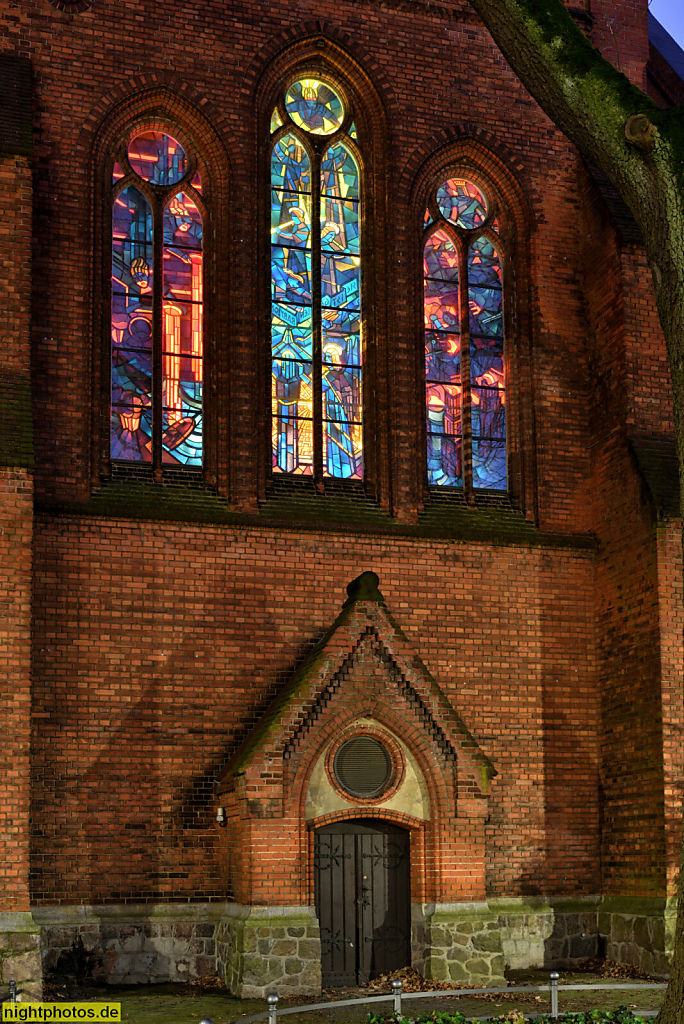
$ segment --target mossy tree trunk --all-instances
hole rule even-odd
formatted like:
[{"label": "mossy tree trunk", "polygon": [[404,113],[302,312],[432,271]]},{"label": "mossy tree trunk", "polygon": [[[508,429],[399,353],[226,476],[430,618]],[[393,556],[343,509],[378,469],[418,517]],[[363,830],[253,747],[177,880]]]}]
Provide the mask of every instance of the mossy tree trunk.
[{"label": "mossy tree trunk", "polygon": [[[470,0],[514,71],[545,112],[587,158],[601,168],[628,204],[641,230],[653,278],[658,310],[666,341],[674,396],[674,419],[679,461],[680,495],[684,514],[684,104],[663,111],[596,51],[575,24],[560,0]],[[666,996],[656,1024],[684,1024],[684,894],[679,904],[673,969]]]}]

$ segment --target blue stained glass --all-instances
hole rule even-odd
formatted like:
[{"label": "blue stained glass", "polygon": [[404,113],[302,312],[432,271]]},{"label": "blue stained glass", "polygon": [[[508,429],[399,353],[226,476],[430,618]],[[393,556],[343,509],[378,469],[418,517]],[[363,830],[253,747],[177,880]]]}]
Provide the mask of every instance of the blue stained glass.
[{"label": "blue stained glass", "polygon": [[326,136],[340,129],[344,116],[344,106],[336,91],[329,85],[317,79],[299,79],[288,89],[285,99],[285,106],[288,114],[298,126],[313,134]]},{"label": "blue stained glass", "polygon": [[359,205],[357,201],[349,201],[327,198],[321,198],[321,245],[324,250],[336,250],[359,254]]},{"label": "blue stained glass", "polygon": [[201,250],[203,233],[202,218],[198,207],[188,194],[181,192],[169,199],[164,211],[163,236],[165,245],[172,245],[188,249]]},{"label": "blue stained glass", "polygon": [[506,474],[506,451],[505,442],[497,441],[473,439],[472,461],[473,467],[473,484],[476,489],[506,490],[507,485]]},{"label": "blue stained glass", "polygon": [[355,159],[347,147],[340,143],[335,146],[329,148],[324,155],[321,164],[321,191],[323,196],[335,196],[345,199],[359,199],[359,173]]},{"label": "blue stained glass", "polygon": [[301,140],[294,133],[289,133],[284,136],[274,145],[271,159],[271,188],[298,193],[310,193],[311,187],[309,157]]},{"label": "blue stained glass", "polygon": [[362,455],[362,428],[360,423],[335,422],[327,420],[323,422],[324,464],[324,472],[326,476],[345,479],[361,479],[363,474]]},{"label": "blue stained glass", "polygon": [[146,181],[157,185],[166,186],[176,184],[185,175],[187,168],[187,159],[183,148],[177,140],[165,133],[157,131],[148,131],[135,136],[130,140],[128,148],[128,159],[133,171]]},{"label": "blue stained glass", "polygon": [[469,230],[479,227],[487,217],[487,202],[482,192],[471,182],[464,179],[454,178],[448,180],[441,185],[437,192],[437,202],[443,216],[454,224],[463,229]]},{"label": "blue stained glass", "polygon": [[336,422],[353,423],[361,423],[361,369],[353,369],[324,363],[322,368],[323,384],[323,419]]},{"label": "blue stained glass", "polygon": [[468,258],[468,275],[469,285],[497,289],[502,287],[502,274],[500,257],[494,243],[485,236],[481,236],[471,245]]},{"label": "blue stained glass", "polygon": [[309,251],[299,249],[278,247],[273,246],[272,251],[271,263],[272,283],[272,296],[275,301],[297,303],[303,305],[309,305],[312,299],[311,290],[311,256]]},{"label": "blue stained glass", "polygon": [[136,188],[130,187],[114,198],[112,217],[112,298],[111,321],[111,419],[110,454],[113,459],[147,462],[151,460],[153,253],[153,226],[151,209],[147,201]]},{"label": "blue stained glass", "polygon": [[282,118],[276,107],[273,112],[271,117],[270,126],[270,132],[272,133],[282,126],[283,122]]},{"label": "blue stained glass", "polygon": [[360,320],[358,311],[347,309],[336,310],[325,308],[322,311],[322,348],[323,362],[328,363],[349,366],[359,366],[361,362]]},{"label": "blue stained glass", "polygon": [[273,360],[272,377],[273,444],[273,467],[276,472],[300,474],[311,474],[313,465],[312,402],[313,390],[311,364],[294,358],[295,353],[285,348],[282,353],[285,358]]},{"label": "blue stained glass", "polygon": [[428,382],[442,381],[457,384],[461,384],[460,343],[460,338],[456,335],[427,332],[425,350],[426,378]]},{"label": "blue stained glass", "polygon": [[462,442],[460,436],[447,436],[428,433],[427,444],[428,483],[432,485],[462,487]]},{"label": "blue stained glass", "polygon": [[505,441],[505,393],[502,389],[474,387],[471,390],[471,420],[473,437]]},{"label": "blue stained glass", "polygon": [[424,247],[424,276],[432,280],[444,281],[458,283],[458,256],[454,244],[447,233],[442,230],[437,230],[431,234]]},{"label": "blue stained glass", "polygon": [[345,307],[358,310],[360,301],[360,288],[359,257],[343,254],[329,254],[323,253],[321,257],[321,272],[322,306],[336,308]]},{"label": "blue stained glass", "polygon": [[273,355],[278,357],[287,352],[289,356],[310,361],[312,357],[312,330],[311,311],[310,307],[283,306],[274,303],[272,309],[272,347]]},{"label": "blue stained glass", "polygon": [[310,197],[302,194],[282,192],[273,190],[271,196],[271,244],[303,248],[310,247]]}]

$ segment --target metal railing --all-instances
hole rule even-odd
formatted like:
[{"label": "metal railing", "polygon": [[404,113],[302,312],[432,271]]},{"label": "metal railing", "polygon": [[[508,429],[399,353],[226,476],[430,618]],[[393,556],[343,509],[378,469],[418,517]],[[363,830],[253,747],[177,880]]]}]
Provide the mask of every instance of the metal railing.
[{"label": "metal railing", "polygon": [[[393,1012],[398,1019],[402,1018],[402,999],[434,998],[475,995],[490,995],[549,991],[550,1015],[554,1020],[559,1017],[558,991],[591,991],[595,990],[654,989],[663,990],[667,987],[666,983],[607,983],[559,985],[559,974],[555,971],[550,973],[548,986],[510,986],[506,988],[490,988],[439,990],[406,993],[402,993],[402,982],[398,979],[392,981],[392,994],[371,996],[347,1000],[331,1001],[278,1010],[278,996],[274,994],[267,995],[268,1012],[241,1019],[240,1024],[251,1024],[268,1018],[268,1024],[277,1024],[278,1014],[282,1015],[349,1006],[393,1001]],[[206,1019],[199,1024],[213,1024]]]}]

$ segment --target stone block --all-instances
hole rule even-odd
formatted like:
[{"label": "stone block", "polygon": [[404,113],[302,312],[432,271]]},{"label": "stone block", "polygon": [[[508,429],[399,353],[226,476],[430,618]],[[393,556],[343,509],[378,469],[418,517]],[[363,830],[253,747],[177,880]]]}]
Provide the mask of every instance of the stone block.
[{"label": "stone block", "polygon": [[569,939],[568,946],[568,951],[570,959],[585,959],[596,954],[596,939],[595,935],[583,936],[574,936]]},{"label": "stone block", "polygon": [[0,933],[0,951],[6,950],[10,948],[10,934],[2,932],[4,933]]},{"label": "stone block", "polygon": [[643,949],[641,953],[641,961],[640,965],[643,971],[650,975],[655,974],[654,958],[655,960],[653,953],[647,949]]},{"label": "stone block", "polygon": [[320,930],[318,925],[312,925],[306,927],[306,936],[310,938],[320,938]]},{"label": "stone block", "polygon": [[145,939],[145,937],[142,929],[134,927],[127,926],[122,928],[120,942],[122,951],[126,953],[142,952]]},{"label": "stone block", "polygon": [[450,943],[450,937],[444,928],[434,926],[431,930],[430,937],[431,944],[436,947],[444,948]]},{"label": "stone block", "polygon": [[248,953],[256,952],[257,948],[257,936],[254,931],[245,929],[242,938],[241,947],[243,952]]},{"label": "stone block", "polygon": [[187,945],[186,953],[190,956],[202,955],[205,951],[205,944],[203,939],[199,938],[193,938]]},{"label": "stone block", "polygon": [[447,966],[445,961],[436,957],[431,957],[428,962],[428,977],[437,980],[446,980],[447,976]]},{"label": "stone block", "polygon": [[193,933],[193,924],[186,922],[177,922],[174,927],[174,936],[178,939],[190,941]]},{"label": "stone block", "polygon": [[663,918],[658,917],[650,918],[648,923],[649,931],[649,948],[655,951],[664,951],[665,947],[665,923]]},{"label": "stone block", "polygon": [[481,980],[488,979],[490,972],[488,962],[482,958],[475,958],[467,961],[465,966],[471,978]]},{"label": "stone block", "polygon": [[651,942],[649,931],[649,920],[644,917],[639,917],[634,920],[633,937],[636,944],[645,949],[650,948]]},{"label": "stone block", "polygon": [[19,991],[22,1002],[43,1002],[43,986],[42,981],[25,981],[20,987]]},{"label": "stone block", "polygon": [[550,938],[553,940],[561,940],[565,938],[568,933],[568,917],[571,915],[558,915],[554,920]]},{"label": "stone block", "polygon": [[257,945],[257,949],[258,953],[262,956],[268,956],[271,951],[272,946],[272,942],[270,938],[266,939],[259,938]]},{"label": "stone block", "polygon": [[77,927],[53,927],[47,929],[47,943],[50,947],[63,948],[68,948],[72,946],[77,939],[78,931]]},{"label": "stone block", "polygon": [[211,939],[207,939],[205,942],[205,949],[204,951],[206,955],[212,956],[216,956],[216,944],[215,940]]},{"label": "stone block", "polygon": [[297,975],[301,973],[305,966],[305,962],[295,957],[285,959],[285,973],[288,975]]},{"label": "stone block", "polygon": [[297,942],[293,939],[278,939],[272,944],[271,953],[274,956],[292,956],[297,953]]},{"label": "stone block", "polygon": [[456,926],[455,931],[462,934],[470,935],[479,930],[472,922],[459,922]]},{"label": "stone block", "polygon": [[6,958],[2,965],[2,981],[6,984],[13,979],[18,982],[40,979],[42,974],[40,954],[37,950]]},{"label": "stone block", "polygon": [[286,938],[286,929],[282,927],[275,927],[270,930],[270,934],[275,938]]},{"label": "stone block", "polygon": [[301,994],[314,994],[320,990],[321,986],[321,970],[320,961],[307,963],[299,978]]},{"label": "stone block", "polygon": [[505,957],[499,953],[490,959],[490,966],[491,976],[504,979],[506,964]]},{"label": "stone block", "polygon": [[11,946],[13,951],[26,951],[40,948],[40,933],[25,933],[17,932],[11,934]]},{"label": "stone block", "polygon": [[204,938],[214,938],[215,930],[216,930],[215,925],[208,923],[200,923],[195,926],[194,931],[195,935]]},{"label": "stone block", "polygon": [[472,954],[469,950],[456,946],[447,951],[446,958],[448,962],[457,962],[463,964],[472,958]]},{"label": "stone block", "polygon": [[496,953],[501,951],[501,941],[498,933],[484,933],[486,934],[474,935],[471,941],[472,947],[475,951]]},{"label": "stone block", "polygon": [[321,955],[320,941],[318,941],[311,939],[303,939],[299,941],[298,948],[298,954],[301,959],[306,960],[319,960]]},{"label": "stone block", "polygon": [[288,927],[287,932],[288,936],[294,938],[302,938],[305,934],[305,929],[302,927]]},{"label": "stone block", "polygon": [[111,947],[114,943],[118,943],[119,937],[119,929],[113,925],[106,924],[101,927],[100,932],[102,944],[106,947]]},{"label": "stone block", "polygon": [[448,976],[451,981],[456,983],[469,982],[469,976],[464,966],[459,963],[448,963]]},{"label": "stone block", "polygon": [[632,937],[632,920],[621,915],[612,914],[611,929],[610,935],[613,942],[620,943],[630,941]]},{"label": "stone block", "polygon": [[215,957],[205,956],[197,956],[195,963],[196,972],[198,976],[206,976],[214,973],[216,968],[216,962]]}]

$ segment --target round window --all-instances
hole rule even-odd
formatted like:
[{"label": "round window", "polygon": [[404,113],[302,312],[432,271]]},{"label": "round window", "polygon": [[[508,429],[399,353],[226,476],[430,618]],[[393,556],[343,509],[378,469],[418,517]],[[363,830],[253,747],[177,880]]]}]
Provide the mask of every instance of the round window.
[{"label": "round window", "polygon": [[387,787],[392,777],[392,763],[389,753],[379,741],[367,736],[357,736],[343,743],[335,755],[333,767],[335,778],[341,788],[352,796],[366,798],[377,795]]}]

